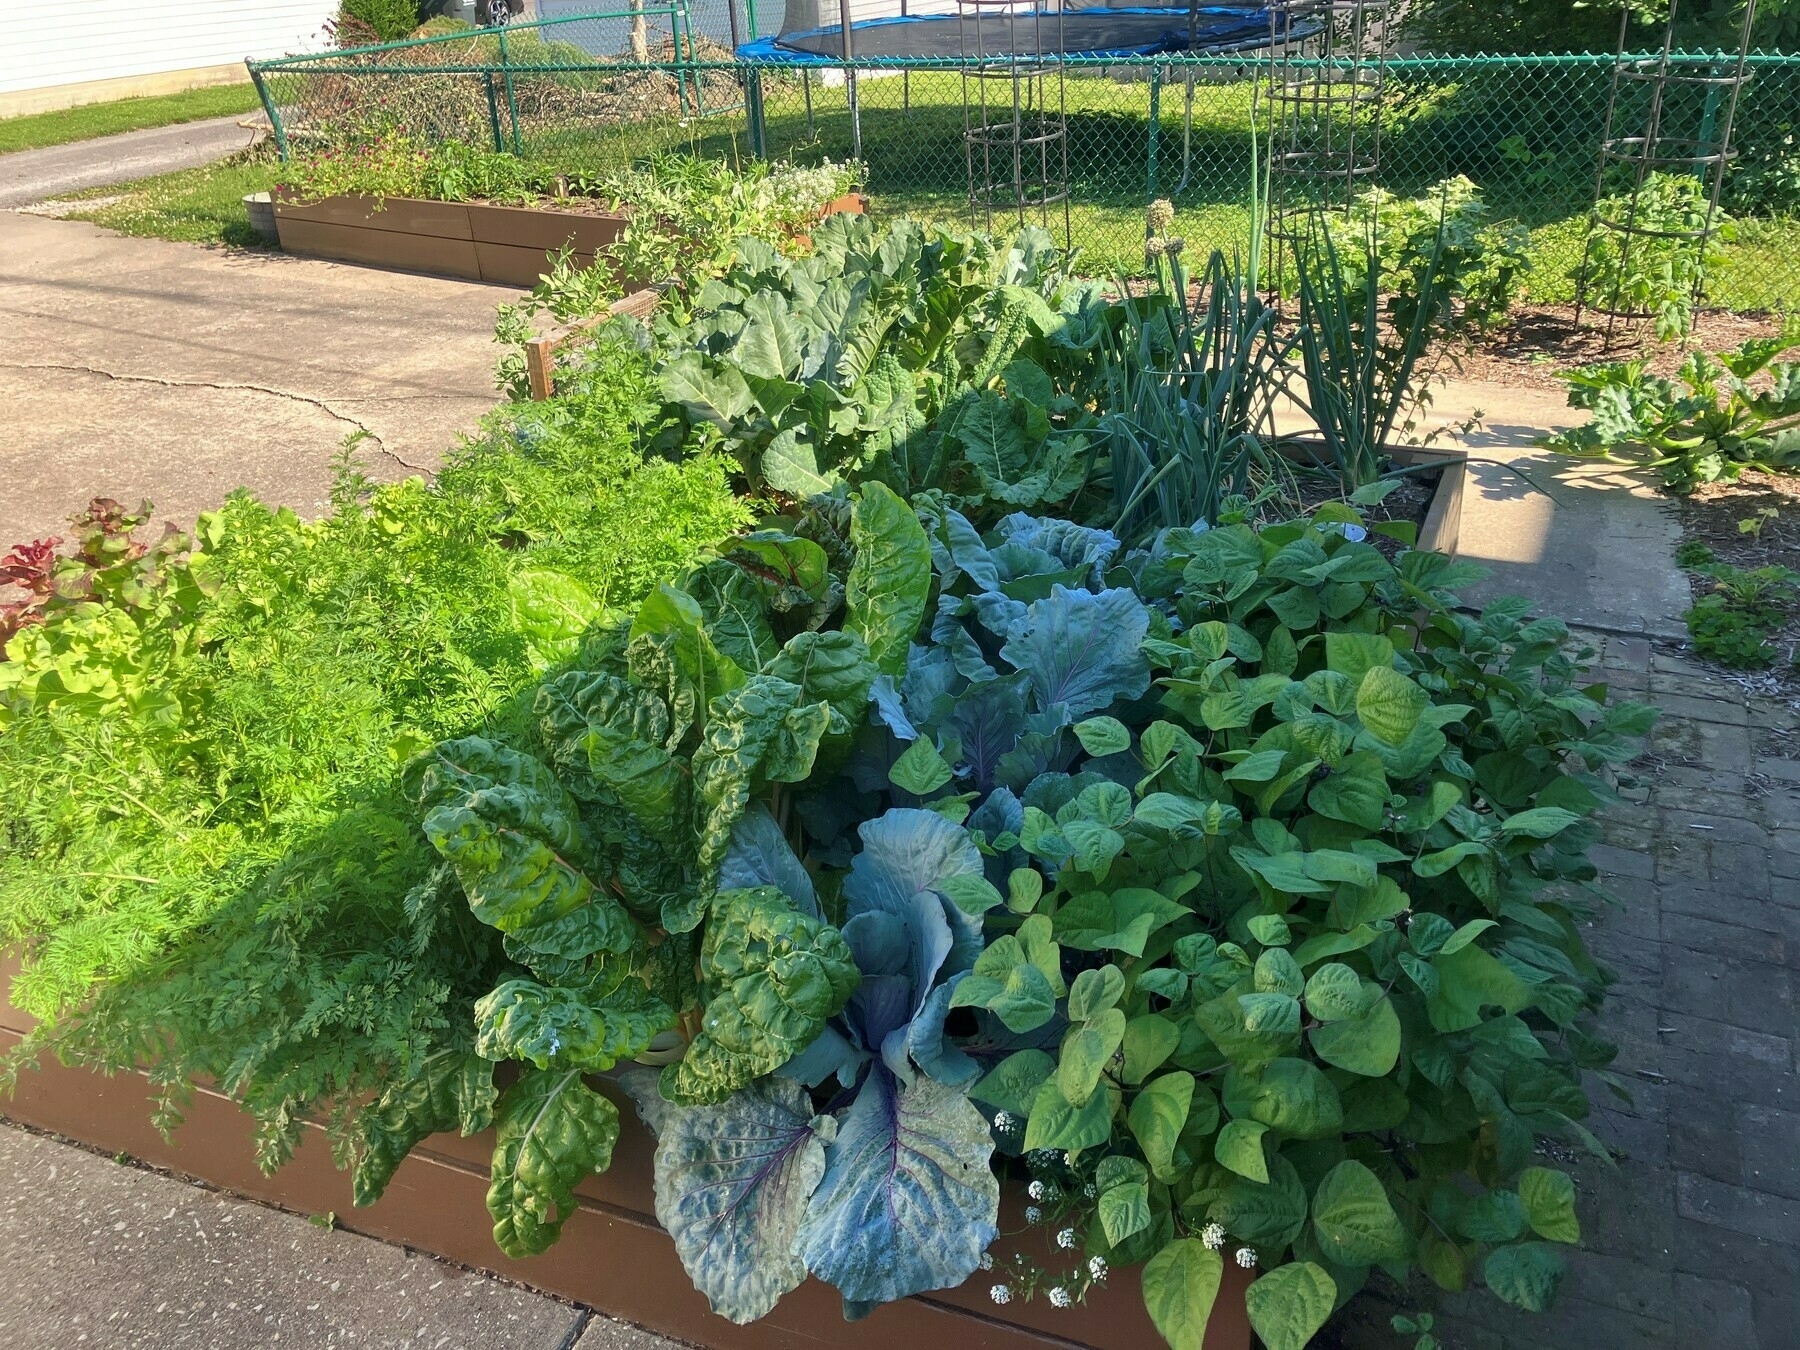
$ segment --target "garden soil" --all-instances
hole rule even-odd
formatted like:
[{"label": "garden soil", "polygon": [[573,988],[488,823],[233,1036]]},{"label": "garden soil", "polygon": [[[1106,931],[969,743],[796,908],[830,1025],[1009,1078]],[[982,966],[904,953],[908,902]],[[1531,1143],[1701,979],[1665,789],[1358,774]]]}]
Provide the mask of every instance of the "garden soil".
[{"label": "garden soil", "polygon": [[0,453],[0,549],[27,538],[56,534],[93,494],[154,502],[157,515],[185,525],[239,486],[309,516],[328,501],[333,460],[347,436],[366,432],[357,451],[372,478],[390,480],[431,470],[496,401],[492,331],[496,305],[515,294],[504,288],[262,253],[120,237],[91,225],[0,211],[0,422],[10,432]]}]

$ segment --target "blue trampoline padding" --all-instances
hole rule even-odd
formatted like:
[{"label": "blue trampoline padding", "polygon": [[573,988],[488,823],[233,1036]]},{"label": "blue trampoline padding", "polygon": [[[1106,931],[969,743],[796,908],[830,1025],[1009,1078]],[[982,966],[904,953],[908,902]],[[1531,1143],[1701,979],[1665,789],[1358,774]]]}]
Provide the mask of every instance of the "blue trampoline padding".
[{"label": "blue trampoline padding", "polygon": [[[1268,44],[1271,17],[1265,7],[1201,5],[1193,44],[1189,44],[1189,8],[1135,7],[1068,9],[1061,12],[1063,54],[1098,59],[1153,55],[1190,50],[1234,50]],[[851,23],[854,62],[878,64],[921,58],[957,60],[963,57],[964,30],[956,13],[888,17]],[[835,26],[784,33],[743,44],[734,49],[739,59],[760,64],[842,65],[841,28]],[[1053,11],[1042,14],[1044,41],[1054,41],[1059,18]],[[985,18],[988,33],[1008,31],[1009,19],[990,13]],[[1024,12],[1015,16],[1022,36],[1031,32],[1033,15]],[[1006,56],[1007,48],[989,45],[984,54],[990,58]]]}]

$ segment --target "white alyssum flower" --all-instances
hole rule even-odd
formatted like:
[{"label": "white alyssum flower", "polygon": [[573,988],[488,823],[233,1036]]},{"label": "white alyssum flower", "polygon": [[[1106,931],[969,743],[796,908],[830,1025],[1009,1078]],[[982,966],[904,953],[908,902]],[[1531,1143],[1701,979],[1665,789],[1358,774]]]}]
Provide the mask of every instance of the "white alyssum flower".
[{"label": "white alyssum flower", "polygon": [[1104,1281],[1108,1273],[1108,1265],[1104,1257],[1095,1254],[1088,1262],[1088,1268],[1090,1276],[1094,1281]]},{"label": "white alyssum flower", "polygon": [[1025,1213],[1025,1219],[1028,1224],[1036,1224],[1042,1219],[1042,1210],[1037,1206],[1033,1205],[1026,1208]]},{"label": "white alyssum flower", "polygon": [[1083,1189],[1083,1194],[1086,1199],[1092,1200],[1097,1197],[1097,1189],[1094,1183],[1089,1182]]},{"label": "white alyssum flower", "polygon": [[1223,1226],[1216,1222],[1206,1224],[1202,1231],[1201,1239],[1205,1247],[1211,1250],[1218,1250],[1223,1247],[1226,1236],[1226,1232]]},{"label": "white alyssum flower", "polygon": [[984,1271],[992,1270],[994,1266],[994,1262],[991,1253],[983,1252],[979,1259],[979,1268]]},{"label": "white alyssum flower", "polygon": [[1235,1255],[1237,1265],[1246,1269],[1253,1268],[1257,1261],[1257,1255],[1254,1249],[1248,1246],[1243,1246],[1238,1249]]},{"label": "white alyssum flower", "polygon": [[1012,1292],[1007,1284],[995,1284],[990,1290],[990,1297],[995,1304],[1004,1305],[1011,1301]]},{"label": "white alyssum flower", "polygon": [[1002,1132],[1008,1132],[1015,1128],[1015,1117],[1009,1112],[1003,1110],[997,1113],[994,1119],[994,1127]]},{"label": "white alyssum flower", "polygon": [[1065,1249],[1073,1249],[1077,1243],[1076,1230],[1072,1227],[1067,1227],[1057,1233],[1056,1240],[1058,1247]]},{"label": "white alyssum flower", "polygon": [[1054,1286],[1049,1291],[1048,1297],[1052,1306],[1061,1309],[1070,1307],[1073,1302],[1073,1298],[1069,1290],[1062,1286]]},{"label": "white alyssum flower", "polygon": [[1045,1186],[1041,1180],[1033,1180],[1028,1187],[1028,1195],[1034,1201],[1041,1201],[1045,1199]]}]

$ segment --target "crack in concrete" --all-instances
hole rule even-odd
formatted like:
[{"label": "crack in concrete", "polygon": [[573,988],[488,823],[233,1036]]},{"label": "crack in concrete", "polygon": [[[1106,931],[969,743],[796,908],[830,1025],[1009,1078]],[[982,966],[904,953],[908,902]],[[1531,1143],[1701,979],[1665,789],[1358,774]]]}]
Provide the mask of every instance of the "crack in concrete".
[{"label": "crack in concrete", "polygon": [[[115,381],[148,383],[170,388],[192,388],[260,393],[305,404],[316,408],[335,420],[351,426],[373,441],[379,451],[404,467],[419,472],[430,472],[429,466],[412,463],[387,447],[381,436],[360,420],[339,411],[322,399],[262,385],[235,382],[185,381],[150,375],[122,374],[91,366],[71,363],[37,363],[0,361],[0,369],[59,371],[92,375]],[[385,401],[398,401],[406,396],[388,396]]]}]

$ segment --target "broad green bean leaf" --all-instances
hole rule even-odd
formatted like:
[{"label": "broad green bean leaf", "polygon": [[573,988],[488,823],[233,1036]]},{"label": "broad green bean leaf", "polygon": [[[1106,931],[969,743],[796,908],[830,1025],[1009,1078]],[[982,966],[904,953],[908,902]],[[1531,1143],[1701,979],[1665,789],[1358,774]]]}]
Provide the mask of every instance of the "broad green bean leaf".
[{"label": "broad green bean leaf", "polygon": [[617,1108],[608,1100],[584,1085],[579,1069],[553,1070],[528,1069],[502,1095],[495,1110],[495,1142],[487,1204],[494,1223],[494,1242],[506,1255],[517,1258],[544,1252],[558,1239],[563,1223],[576,1208],[575,1188],[582,1179],[609,1167],[619,1128]]},{"label": "broad green bean leaf", "polygon": [[1359,924],[1346,933],[1321,933],[1303,943],[1295,952],[1296,960],[1304,967],[1326,957],[1340,955],[1364,949],[1375,942],[1379,936],[1376,930],[1367,924]]},{"label": "broad green bean leaf", "polygon": [[1424,854],[1414,861],[1412,869],[1415,874],[1427,878],[1441,875],[1457,866],[1466,859],[1486,856],[1490,851],[1487,845],[1473,841],[1461,841],[1444,849]]},{"label": "broad green bean leaf", "polygon": [[583,582],[565,573],[543,568],[525,568],[513,574],[507,585],[515,626],[524,635],[539,668],[568,660],[580,649],[582,635],[590,625],[605,613],[604,605]]},{"label": "broad green bean leaf", "polygon": [[920,798],[926,797],[951,781],[953,770],[929,739],[922,737],[913,742],[891,767],[888,774],[889,781],[902,790]]},{"label": "broad green bean leaf", "polygon": [[1483,1266],[1483,1279],[1490,1289],[1508,1303],[1531,1312],[1545,1312],[1553,1302],[1565,1270],[1564,1260],[1554,1247],[1542,1242],[1522,1242],[1497,1248],[1490,1252]]},{"label": "broad green bean leaf", "polygon": [[410,1076],[390,1084],[375,1103],[364,1110],[358,1122],[362,1145],[353,1172],[353,1203],[360,1207],[375,1203],[410,1150],[433,1133],[458,1130],[465,1136],[482,1131],[490,1124],[497,1095],[492,1062],[460,1048],[435,1051],[417,1064]]},{"label": "broad green bean leaf", "polygon": [[1305,979],[1300,966],[1291,953],[1281,947],[1271,947],[1258,957],[1253,972],[1254,988],[1261,993],[1278,993],[1298,998],[1304,990]]},{"label": "broad green bean leaf", "polygon": [[930,545],[913,509],[879,481],[866,481],[852,509],[851,540],[858,552],[846,582],[845,630],[862,640],[878,670],[898,677],[905,669],[908,651],[923,618],[932,582]]},{"label": "broad green bean leaf", "polygon": [[1013,1053],[999,1063],[968,1091],[972,1098],[1021,1117],[1029,1115],[1041,1089],[1055,1072],[1056,1061],[1040,1049],[1029,1048]]},{"label": "broad green bean leaf", "polygon": [[1127,752],[1131,747],[1131,733],[1122,723],[1112,717],[1093,717],[1078,723],[1073,728],[1076,736],[1088,754],[1098,757]]},{"label": "broad green bean leaf", "polygon": [[1501,833],[1510,836],[1520,835],[1538,839],[1547,839],[1555,836],[1578,822],[1580,817],[1573,812],[1554,806],[1544,806],[1516,813],[1501,823]]},{"label": "broad green bean leaf", "polygon": [[1391,668],[1395,654],[1393,643],[1384,636],[1357,632],[1336,631],[1325,633],[1326,667],[1330,672],[1345,676],[1353,686],[1361,686],[1369,670],[1375,668]]},{"label": "broad green bean leaf", "polygon": [[1260,1183],[1268,1183],[1270,1178],[1262,1139],[1270,1127],[1262,1123],[1246,1119],[1234,1119],[1223,1125],[1215,1139],[1214,1152],[1216,1160],[1234,1173]]},{"label": "broad green bean leaf", "polygon": [[716,646],[707,628],[707,616],[697,599],[663,582],[644,599],[632,624],[632,636],[668,636],[675,639],[670,653],[677,669],[694,688],[700,713],[704,715],[714,697],[743,685],[747,673]]},{"label": "broad green bean leaf", "polygon": [[1247,923],[1250,934],[1257,942],[1267,947],[1285,947],[1293,940],[1287,916],[1278,914],[1259,914],[1250,918]]},{"label": "broad green bean leaf", "polygon": [[1069,1032],[1062,1045],[1057,1079],[1060,1090],[1072,1106],[1084,1105],[1096,1090],[1102,1073],[1110,1064],[1122,1043],[1126,1022],[1125,1014],[1117,1008],[1109,1008]]},{"label": "broad green bean leaf", "polygon": [[1195,1238],[1181,1238],[1168,1243],[1144,1265],[1141,1278],[1144,1301],[1152,1322],[1172,1350],[1202,1350],[1205,1334],[1216,1301],[1223,1272],[1223,1257]]},{"label": "broad green bean leaf", "polygon": [[1455,782],[1439,780],[1432,783],[1422,796],[1408,798],[1400,813],[1399,829],[1405,832],[1416,832],[1428,829],[1463,800],[1463,791]]},{"label": "broad green bean leaf", "polygon": [[1032,867],[1015,868],[1009,873],[1008,882],[1007,908],[1014,913],[1029,913],[1035,909],[1044,892],[1044,880],[1042,874]]},{"label": "broad green bean leaf", "polygon": [[[815,1115],[805,1091],[792,1080],[768,1077],[714,1106],[667,1106],[654,1160],[657,1219],[673,1240],[687,1274],[717,1314],[742,1325],[768,1314],[783,1295],[803,1282],[808,1271],[794,1249],[808,1204],[826,1171],[826,1147],[836,1138],[838,1125],[832,1117]],[[654,1078],[645,1085],[654,1093]]]},{"label": "broad green bean leaf", "polygon": [[1111,863],[1125,848],[1125,838],[1111,827],[1092,820],[1078,818],[1061,825],[1059,830],[1071,849],[1074,867],[1102,881],[1108,876]]},{"label": "broad green bean leaf", "polygon": [[[1123,1042],[1124,1060],[1122,1079],[1128,1085],[1140,1083],[1164,1063],[1181,1043],[1181,1028],[1166,1016],[1152,1013],[1132,1018],[1127,1024]],[[1164,971],[1180,978],[1179,972]],[[1138,987],[1143,989],[1141,978]]]},{"label": "broad green bean leaf", "polygon": [[1221,1224],[1236,1238],[1278,1249],[1291,1244],[1307,1223],[1307,1193],[1293,1164],[1278,1152],[1269,1157],[1270,1182],[1266,1184],[1235,1176],[1229,1179],[1208,1210],[1208,1218]]},{"label": "broad green bean leaf", "polygon": [[928,1290],[956,1287],[973,1274],[997,1232],[999,1185],[990,1165],[993,1145],[987,1121],[965,1095],[922,1074],[904,1086],[878,1062],[841,1120],[837,1138],[828,1148],[825,1174],[810,1202],[794,1248],[811,1273],[835,1286],[850,1304],[888,1302]]},{"label": "broad green bean leaf", "polygon": [[1304,1000],[1306,1007],[1318,1020],[1330,1022],[1361,1018],[1370,1008],[1361,977],[1349,966],[1334,961],[1318,967],[1306,982]]},{"label": "broad green bean leaf", "polygon": [[1100,1191],[1097,1204],[1099,1218],[1108,1243],[1115,1246],[1149,1227],[1152,1221],[1147,1182],[1141,1180],[1117,1185]]},{"label": "broad green bean leaf", "polygon": [[958,984],[950,1000],[950,1007],[979,1007],[991,1010],[1010,1031],[1020,1034],[1040,1028],[1055,1016],[1056,995],[1042,971],[1030,963],[1018,938],[1008,933],[992,942],[976,961],[971,973]]},{"label": "broad green bean leaf", "polygon": [[[1402,1045],[1401,1025],[1390,1000],[1381,995],[1365,1014],[1355,1019],[1330,1022],[1313,1028],[1308,1035],[1314,1052],[1326,1063],[1366,1077],[1380,1078],[1391,1072],[1398,1060]],[[1376,994],[1377,986],[1367,985],[1364,996]]]},{"label": "broad green bean leaf", "polygon": [[1458,928],[1444,941],[1437,954],[1445,957],[1452,956],[1469,945],[1484,932],[1497,926],[1496,921],[1489,919],[1478,919],[1469,921]]},{"label": "broad green bean leaf", "polygon": [[1348,1159],[1332,1168],[1319,1183],[1312,1201],[1313,1230],[1321,1250],[1328,1259],[1346,1266],[1362,1266],[1405,1259],[1410,1251],[1410,1241],[1378,1176],[1364,1164]]},{"label": "broad green bean leaf", "polygon": [[1308,805],[1321,815],[1372,830],[1380,829],[1385,819],[1389,796],[1386,780],[1377,756],[1359,753],[1348,757],[1325,778],[1313,786],[1308,795]]},{"label": "broad green bean leaf", "polygon": [[1239,1002],[1243,1010],[1245,1031],[1255,1035],[1298,1036],[1301,1025],[1301,1010],[1299,1002],[1291,995],[1276,993],[1253,993],[1241,996]]},{"label": "broad green bean leaf", "polygon": [[1303,865],[1306,875],[1316,881],[1329,882],[1341,882],[1364,887],[1374,885],[1378,874],[1376,861],[1361,853],[1332,849],[1317,849],[1303,854]]},{"label": "broad green bean leaf", "polygon": [[1054,1077],[1043,1084],[1031,1106],[1025,1140],[1025,1149],[1050,1148],[1064,1150],[1077,1150],[1102,1145],[1111,1137],[1113,1116],[1116,1108],[1117,1092],[1109,1085],[1091,1094],[1083,1105],[1070,1105]]},{"label": "broad green bean leaf", "polygon": [[1139,1092],[1127,1112],[1127,1125],[1143,1152],[1153,1174],[1161,1180],[1173,1180],[1173,1158],[1195,1096],[1196,1079],[1186,1071],[1171,1071],[1150,1081]]},{"label": "broad green bean leaf", "polygon": [[1390,746],[1401,747],[1414,732],[1429,701],[1429,695],[1410,678],[1387,666],[1372,666],[1357,687],[1356,711],[1364,726],[1374,737]]},{"label": "broad green bean leaf", "polygon": [[1131,591],[1117,588],[1097,593],[1055,585],[1048,597],[1032,602],[1025,617],[1014,625],[1000,654],[1026,675],[1041,709],[1063,704],[1074,718],[1103,710],[1119,699],[1140,698],[1149,687],[1150,670],[1141,645],[1148,631],[1149,612]]},{"label": "broad green bean leaf", "polygon": [[1098,1016],[1117,1004],[1125,989],[1125,978],[1116,965],[1109,964],[1101,968],[1082,971],[1071,985],[1068,997],[1068,1016],[1075,1021],[1085,1021]]},{"label": "broad green bean leaf", "polygon": [[1280,1057],[1255,1074],[1233,1067],[1227,1073],[1222,1094],[1223,1105],[1233,1117],[1256,1119],[1291,1137],[1304,1139],[1321,1138],[1337,1133],[1342,1127],[1342,1105],[1336,1089],[1322,1071],[1306,1060]]},{"label": "broad green bean leaf", "polygon": [[1427,1007],[1433,1027],[1442,1032],[1461,1031],[1479,1024],[1483,1007],[1497,1006],[1507,1013],[1520,1012],[1534,1000],[1530,988],[1512,970],[1478,945],[1472,944],[1449,956],[1440,955],[1432,959],[1431,966],[1438,976],[1438,991],[1428,996]]},{"label": "broad green bean leaf", "polygon": [[1335,1309],[1338,1289],[1330,1274],[1319,1265],[1306,1261],[1291,1261],[1266,1273],[1251,1284],[1245,1294],[1247,1311],[1253,1328],[1268,1350],[1305,1350]]},{"label": "broad green bean leaf", "polygon": [[965,915],[980,916],[1001,905],[1004,901],[997,889],[982,876],[956,875],[945,879],[940,885],[938,893],[949,900]]},{"label": "broad green bean leaf", "polygon": [[1517,1187],[1525,1206],[1531,1228],[1541,1237],[1552,1241],[1573,1244],[1580,1243],[1580,1227],[1574,1208],[1574,1186],[1568,1174],[1551,1169],[1532,1166],[1521,1173]]},{"label": "broad green bean leaf", "polygon": [[1148,888],[1124,888],[1109,895],[1098,891],[1083,892],[1064,902],[1051,921],[1058,942],[1081,951],[1118,950],[1132,956],[1142,956],[1150,934],[1189,913],[1183,906]]},{"label": "broad green bean leaf", "polygon": [[1519,1193],[1497,1188],[1467,1202],[1458,1217],[1457,1229],[1465,1236],[1484,1243],[1501,1244],[1521,1237],[1529,1224],[1526,1207]]},{"label": "broad green bean leaf", "polygon": [[1229,991],[1196,1007],[1196,1020],[1208,1039],[1234,1064],[1248,1070],[1259,1069],[1274,1060],[1299,1048],[1299,1035],[1273,1031],[1252,1032],[1245,1026],[1245,1013],[1237,992]]},{"label": "broad green bean leaf", "polygon": [[610,991],[597,984],[593,991],[514,980],[505,982],[475,1003],[476,1052],[488,1060],[524,1060],[542,1069],[575,1068],[594,1073],[604,1072],[620,1061],[641,1055],[657,1033],[675,1025],[675,1014],[636,979],[628,977]]},{"label": "broad green bean leaf", "polygon": [[714,897],[701,955],[705,1008],[701,1030],[682,1060],[665,1068],[660,1091],[668,1100],[686,1104],[712,1104],[787,1063],[821,1033],[827,1019],[841,1009],[862,978],[849,948],[838,930],[800,913],[786,897],[770,886],[749,890],[720,892]]}]

